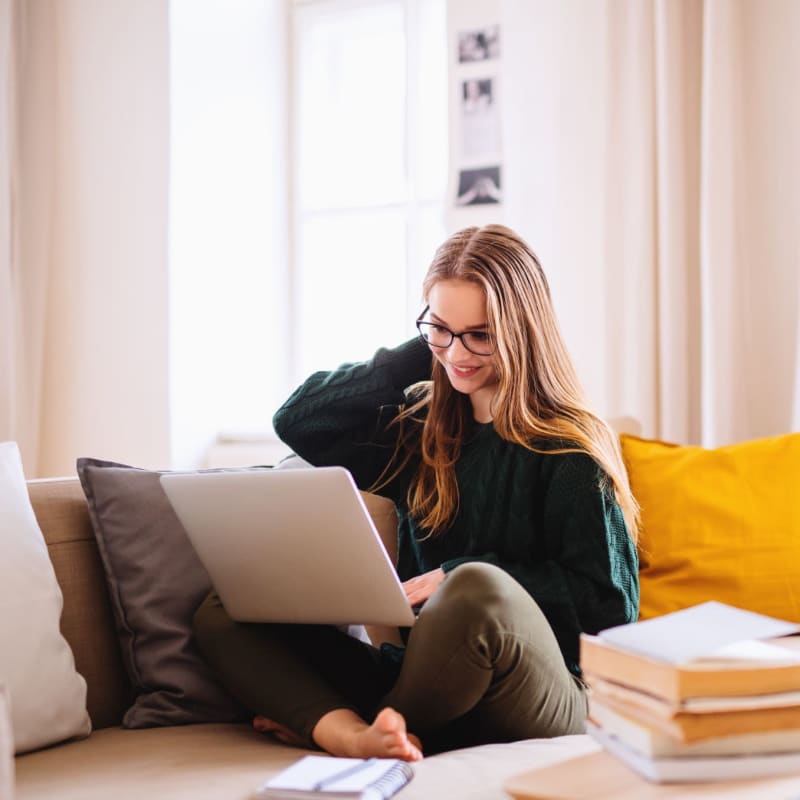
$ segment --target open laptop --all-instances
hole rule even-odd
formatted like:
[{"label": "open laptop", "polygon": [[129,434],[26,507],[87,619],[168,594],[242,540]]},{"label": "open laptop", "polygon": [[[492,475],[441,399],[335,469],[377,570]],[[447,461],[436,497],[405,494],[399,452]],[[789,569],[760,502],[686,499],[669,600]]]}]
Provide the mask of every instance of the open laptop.
[{"label": "open laptop", "polygon": [[411,626],[415,617],[389,557],[350,473],[342,467],[275,470],[266,469],[162,475],[160,479],[164,490],[231,618],[243,622],[264,622]]}]

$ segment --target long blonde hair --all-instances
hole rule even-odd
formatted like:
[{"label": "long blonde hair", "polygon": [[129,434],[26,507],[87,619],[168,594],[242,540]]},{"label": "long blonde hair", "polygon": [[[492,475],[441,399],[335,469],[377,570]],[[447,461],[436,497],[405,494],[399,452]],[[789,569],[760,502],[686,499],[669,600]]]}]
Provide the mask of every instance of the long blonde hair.
[{"label": "long blonde hair", "polygon": [[[495,342],[494,359],[500,382],[492,404],[494,429],[501,438],[537,452],[556,453],[585,452],[600,465],[622,510],[629,532],[636,541],[639,527],[639,509],[630,489],[617,435],[589,407],[558,326],[546,277],[535,254],[521,237],[500,224],[462,229],[438,248],[422,285],[426,301],[433,286],[443,280],[460,280],[476,284],[485,291],[489,331]],[[460,454],[463,434],[472,416],[469,398],[453,389],[442,366],[434,359],[431,381],[414,386],[411,400],[394,419],[401,431],[393,464],[393,476],[403,469],[415,452],[422,456],[408,491],[409,514],[434,536],[445,532],[455,517],[459,503],[455,466]],[[546,450],[535,447],[536,442],[547,442]],[[376,486],[389,482],[381,478]]]}]

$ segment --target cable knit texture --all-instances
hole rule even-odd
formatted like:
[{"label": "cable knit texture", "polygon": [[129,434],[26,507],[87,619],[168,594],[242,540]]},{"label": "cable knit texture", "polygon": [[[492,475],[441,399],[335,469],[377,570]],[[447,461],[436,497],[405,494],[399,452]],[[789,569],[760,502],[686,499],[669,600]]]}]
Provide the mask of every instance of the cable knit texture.
[{"label": "cable knit texture", "polygon": [[[535,452],[499,438],[492,424],[474,423],[465,440],[456,469],[460,500],[457,516],[448,531],[430,539],[409,515],[405,495],[419,459],[415,457],[400,475],[381,491],[397,503],[399,518],[399,574],[402,581],[441,566],[447,573],[465,562],[480,561],[497,565],[507,571],[530,593],[550,622],[569,669],[578,675],[578,636],[581,631],[593,633],[607,627],[634,621],[638,615],[638,559],[621,511],[610,491],[601,487],[603,472],[590,456],[581,453],[559,454]],[[359,488],[368,489],[390,461],[395,449],[397,427],[388,427],[411,384],[430,379],[431,355],[423,342],[413,340],[393,349],[380,349],[370,361],[344,365],[333,371],[316,373],[295,391],[274,417],[275,431],[295,452],[316,466],[339,465],[349,468]]]}]

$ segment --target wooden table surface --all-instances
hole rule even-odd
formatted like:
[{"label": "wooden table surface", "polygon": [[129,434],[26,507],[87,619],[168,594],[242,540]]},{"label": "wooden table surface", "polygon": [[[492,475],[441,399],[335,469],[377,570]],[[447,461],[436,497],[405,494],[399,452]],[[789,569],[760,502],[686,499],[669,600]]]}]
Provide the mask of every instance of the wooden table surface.
[{"label": "wooden table surface", "polygon": [[647,781],[609,753],[601,751],[521,774],[509,780],[503,789],[516,800],[664,800],[671,798],[707,800],[711,798],[730,800],[800,800],[800,774],[766,779],[747,779],[701,783],[654,784]]}]

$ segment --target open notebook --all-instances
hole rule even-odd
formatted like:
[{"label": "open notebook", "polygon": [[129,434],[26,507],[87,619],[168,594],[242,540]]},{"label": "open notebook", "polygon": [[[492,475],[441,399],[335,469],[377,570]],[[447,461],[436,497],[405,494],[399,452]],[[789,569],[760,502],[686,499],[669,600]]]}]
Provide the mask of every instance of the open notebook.
[{"label": "open notebook", "polygon": [[343,799],[358,798],[365,800],[383,800],[391,797],[410,781],[414,774],[411,765],[406,762],[394,759],[358,759],[321,756],[306,756],[260,786],[256,797],[272,800],[302,800],[306,798],[334,797]]}]

